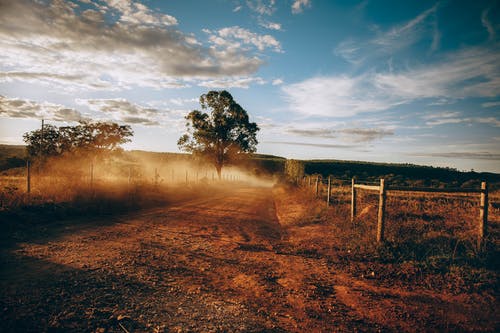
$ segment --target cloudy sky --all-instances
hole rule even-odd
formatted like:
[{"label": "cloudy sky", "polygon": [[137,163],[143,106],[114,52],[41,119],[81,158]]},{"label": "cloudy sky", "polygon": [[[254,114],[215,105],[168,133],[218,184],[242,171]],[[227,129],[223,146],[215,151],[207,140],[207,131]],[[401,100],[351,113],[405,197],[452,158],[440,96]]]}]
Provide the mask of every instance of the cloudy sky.
[{"label": "cloudy sky", "polygon": [[22,144],[22,133],[39,127],[42,117],[48,123],[60,125],[81,120],[109,120],[132,125],[136,136],[125,148],[158,151],[177,151],[176,141],[183,131],[185,114],[199,107],[198,97],[210,90],[227,89],[260,126],[258,151],[293,158],[322,158],[411,163],[500,172],[500,2],[488,0],[463,1],[301,0],[181,0],[177,1],[129,0],[0,0],[0,143]]}]

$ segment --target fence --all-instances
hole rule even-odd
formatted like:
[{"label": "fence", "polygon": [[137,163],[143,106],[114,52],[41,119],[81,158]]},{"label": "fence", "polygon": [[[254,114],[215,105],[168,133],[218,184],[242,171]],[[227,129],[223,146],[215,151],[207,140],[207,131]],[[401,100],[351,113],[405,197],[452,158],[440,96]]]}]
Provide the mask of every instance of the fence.
[{"label": "fence", "polygon": [[[159,185],[164,181],[171,183],[183,183],[188,184],[193,183],[197,183],[203,180],[206,181],[240,181],[245,180],[245,176],[240,174],[226,173],[221,173],[221,178],[219,179],[216,173],[207,171],[207,169],[190,171],[187,170],[183,171],[176,170],[176,168],[168,169],[160,173],[158,168],[154,168],[154,173],[151,169],[152,178],[150,182],[154,185]],[[30,193],[32,189],[32,180],[33,176],[31,163],[27,160],[26,167],[26,193]],[[134,166],[128,166],[128,175],[121,178],[127,178],[127,182],[130,184],[135,180],[140,179],[145,180],[148,176],[141,175],[137,176],[133,175],[138,172]],[[88,179],[89,187],[92,188],[97,180],[96,173],[96,167],[94,163],[89,163]]]},{"label": "fence", "polygon": [[64,159],[64,163],[49,165],[46,169],[28,161],[23,169],[11,174],[0,177],[0,209],[16,207],[26,205],[35,205],[47,202],[69,202],[76,198],[83,199],[93,198],[97,195],[116,198],[127,194],[131,197],[138,194],[153,193],[159,194],[164,190],[189,186],[214,184],[235,183],[254,183],[253,175],[232,167],[225,168],[219,178],[214,168],[202,165],[194,165],[190,163],[159,163],[155,164],[146,162],[142,163],[115,161],[108,162],[91,160],[81,160],[68,162]]},{"label": "fence", "polygon": [[[386,201],[388,192],[412,192],[435,193],[464,193],[468,194],[475,193],[480,193],[479,202],[480,202],[479,211],[477,242],[478,249],[482,248],[487,233],[488,217],[488,186],[486,182],[482,182],[480,189],[466,188],[439,188],[390,186],[381,178],[378,185],[370,184],[366,182],[359,185],[353,177],[351,180],[351,203],[350,201],[351,222],[354,224],[357,212],[357,192],[360,190],[365,191],[378,192],[378,203],[376,240],[379,244],[384,241],[385,222],[386,212]],[[300,185],[314,186],[316,198],[320,196],[320,184],[327,186],[326,201],[327,208],[331,205],[332,180],[344,181],[330,177],[323,179],[319,176],[306,176],[301,179],[299,177],[296,182]]]}]

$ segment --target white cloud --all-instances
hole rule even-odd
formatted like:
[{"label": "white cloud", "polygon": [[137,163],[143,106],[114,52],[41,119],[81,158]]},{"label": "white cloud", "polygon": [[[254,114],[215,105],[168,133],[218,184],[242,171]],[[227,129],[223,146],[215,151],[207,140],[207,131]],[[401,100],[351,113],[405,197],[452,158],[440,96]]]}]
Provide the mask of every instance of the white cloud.
[{"label": "white cloud", "polygon": [[282,89],[292,111],[306,115],[338,117],[347,117],[363,112],[386,110],[395,106],[421,99],[457,99],[469,97],[497,97],[500,91],[500,65],[498,61],[498,52],[494,49],[470,48],[449,55],[441,62],[399,72],[385,72],[381,73],[371,72],[358,76],[340,76],[316,77],[297,83],[285,86]]},{"label": "white cloud", "polygon": [[[259,25],[267,29],[271,30],[282,31],[282,25],[279,23],[270,21],[263,17],[268,17],[273,15],[276,10],[276,0],[247,0],[246,2],[248,7],[253,11],[257,13],[257,21]],[[281,51],[280,47],[274,50]]]},{"label": "white cloud", "polygon": [[350,142],[361,143],[370,142],[390,136],[394,136],[394,131],[390,129],[374,128],[347,128],[345,129],[338,130],[338,133],[341,134],[344,140]]},{"label": "white cloud", "polygon": [[261,116],[257,115],[256,117],[255,115],[256,121],[261,129],[265,128],[266,129],[272,130],[274,128],[278,127],[273,119],[269,117]]},{"label": "white cloud", "polygon": [[72,108],[69,108],[62,105],[46,102],[39,102],[14,98],[5,97],[0,95],[0,117],[12,118],[42,119],[65,122],[71,122],[75,121],[88,120],[88,118],[84,116],[78,111]]},{"label": "white cloud", "polygon": [[[65,91],[74,91],[80,89],[84,89],[97,90],[101,89],[110,90],[116,90],[117,88],[108,81],[106,81],[89,73],[79,72],[75,71],[71,73],[59,73],[28,71],[29,72],[20,71],[7,71],[5,72],[0,72],[0,82],[6,82],[21,81],[31,83],[42,83],[50,86],[65,87]],[[71,86],[67,84],[71,82]]]},{"label": "white cloud", "polygon": [[198,103],[199,99],[197,98],[171,98],[170,100],[169,98],[169,103],[170,103],[178,107],[188,104]]},{"label": "white cloud", "polygon": [[362,52],[363,44],[358,42],[351,39],[347,39],[341,42],[340,42],[338,46],[334,49],[334,54],[343,58],[350,63],[355,64],[353,65],[358,65],[363,62],[365,57],[366,57],[366,53]]},{"label": "white cloud", "polygon": [[269,144],[284,145],[299,146],[303,146],[317,148],[330,148],[343,149],[347,149],[356,148],[356,146],[354,145],[333,144],[327,143],[316,143],[304,142],[282,141],[264,141],[263,143]]},{"label": "white cloud", "polygon": [[481,22],[483,26],[487,31],[489,40],[494,40],[496,37],[496,32],[494,27],[490,20],[489,21],[488,15],[491,8],[488,8],[482,12],[481,18]]},{"label": "white cloud", "polygon": [[333,139],[338,137],[336,133],[335,135],[335,130],[326,128],[313,128],[309,129],[299,128],[292,128],[294,127],[286,129],[286,133],[298,136],[320,138]]},{"label": "white cloud", "polygon": [[446,111],[433,114],[428,114],[421,117],[423,119],[427,122],[424,123],[428,126],[436,126],[448,124],[457,124],[462,123],[469,124],[476,123],[487,124],[496,127],[500,127],[500,119],[493,117],[466,117],[462,116],[460,112],[452,111]]},{"label": "white cloud", "polygon": [[499,118],[491,117],[478,117],[474,118],[471,118],[471,121],[484,124],[489,124],[495,127],[500,127],[500,120]]},{"label": "white cloud", "polygon": [[258,24],[268,29],[273,30],[281,31],[282,30],[282,26],[280,23],[272,22],[262,21]]},{"label": "white cloud", "polygon": [[438,27],[437,19],[435,17],[433,24],[433,35],[432,42],[430,50],[431,52],[435,52],[440,47],[441,39],[442,35]]},{"label": "white cloud", "polygon": [[[194,35],[181,32],[173,27],[178,22],[174,17],[155,12],[144,5],[134,1],[108,1],[105,6],[98,2],[90,2],[91,8],[83,11],[74,3],[61,1],[41,2],[0,0],[0,81],[38,82],[57,89],[71,91],[85,89],[111,90],[129,89],[135,86],[162,88],[183,87],[194,79],[252,75],[263,63],[259,56],[250,54],[251,50],[235,48],[230,45],[220,46],[216,49],[203,47]],[[235,37],[245,37],[259,50],[267,48],[280,49],[279,43],[270,36],[247,35]]]},{"label": "white cloud", "polygon": [[294,0],[294,1],[291,7],[292,13],[295,14],[301,13],[306,8],[311,7],[311,0]]},{"label": "white cloud", "polygon": [[447,60],[437,64],[429,65],[399,73],[387,73],[375,75],[374,80],[375,85],[387,93],[407,99],[447,97],[455,98],[476,97],[493,97],[498,96],[500,89],[500,64],[498,60],[498,50],[492,49],[470,48],[448,55]]},{"label": "white cloud", "polygon": [[201,81],[198,85],[203,87],[212,88],[242,88],[246,89],[252,84],[257,84],[261,85],[266,83],[266,81],[259,77],[234,77],[232,78],[226,78],[211,80]]},{"label": "white cloud", "polygon": [[[176,109],[161,109],[149,106],[140,105],[121,98],[114,99],[77,99],[76,102],[81,105],[87,106],[91,110],[95,112],[95,117],[106,120],[111,120],[130,124],[134,125],[171,127],[182,128],[184,121],[183,117],[187,112],[186,110]],[[185,101],[180,100],[181,104]]]},{"label": "white cloud", "polygon": [[468,118],[439,118],[427,121],[426,120],[426,125],[431,126],[436,126],[448,124],[457,124],[467,122],[471,119]]},{"label": "white cloud", "polygon": [[276,78],[278,79],[274,79],[272,82],[272,85],[280,85],[284,83],[284,81],[280,78]]},{"label": "white cloud", "polygon": [[282,89],[285,94],[285,99],[289,104],[291,111],[310,116],[343,117],[348,117],[362,112],[377,111],[384,110],[404,102],[399,99],[392,98],[384,95],[377,91],[370,82],[371,77],[363,77],[334,76],[330,77],[319,77],[313,78],[297,83],[285,86]]},{"label": "white cloud", "polygon": [[260,35],[238,26],[234,26],[230,27],[226,27],[216,31],[204,30],[211,34],[209,38],[210,42],[214,45],[230,51],[241,49],[248,51],[250,47],[254,47],[260,51],[263,51],[268,48],[276,52],[282,52],[280,42],[270,35]]},{"label": "white cloud", "polygon": [[275,3],[277,2],[274,0],[247,0],[246,2],[248,7],[253,11],[254,11],[261,15],[267,15],[269,16],[273,14],[276,10]]},{"label": "white cloud", "polygon": [[119,12],[121,22],[135,24],[147,24],[159,26],[166,26],[177,25],[178,23],[176,18],[172,16],[164,14],[154,12],[142,3],[130,1],[130,0],[122,1],[124,0],[106,0],[108,6],[114,9]]},{"label": "white cloud", "polygon": [[500,106],[500,101],[496,102],[486,102],[481,104],[481,106],[485,108],[494,107]]},{"label": "white cloud", "polygon": [[341,41],[333,52],[352,64],[358,65],[365,62],[366,60],[381,56],[392,55],[398,51],[406,48],[425,38],[428,34],[432,34],[432,41],[430,47],[430,51],[436,51],[440,45],[441,33],[438,28],[436,16],[440,3],[438,2],[432,7],[424,11],[412,19],[403,24],[394,26],[386,31],[382,31],[376,30],[376,36],[368,40],[355,40],[351,38]]},{"label": "white cloud", "polygon": [[47,102],[40,102],[2,96],[0,94],[0,117],[9,118],[36,119],[42,119],[63,122],[90,121],[112,121],[134,125],[151,126],[174,127],[178,129],[182,129],[184,125],[184,115],[187,114],[188,110],[177,108],[182,106],[186,103],[196,101],[196,99],[178,99],[177,101],[171,100],[171,104],[178,104],[173,108],[157,108],[150,106],[140,105],[121,98],[113,99],[76,99],[75,102],[83,107],[87,107],[90,111],[89,113],[83,113],[75,109],[58,104]]},{"label": "white cloud", "polygon": [[[440,3],[436,3],[434,6],[426,10],[411,20],[402,25],[396,26],[386,32],[381,34],[371,42],[374,44],[393,49],[397,46],[399,47],[414,43],[417,40],[421,38],[427,27],[425,23],[429,17],[434,17]],[[431,27],[434,28],[434,27],[431,23]]]},{"label": "white cloud", "polygon": [[394,131],[392,129],[376,128],[345,128],[319,127],[311,127],[306,124],[300,127],[302,128],[291,127],[285,129],[285,133],[298,136],[322,139],[335,139],[338,141],[353,143],[365,143],[370,142],[390,136],[394,135]]},{"label": "white cloud", "polygon": [[425,120],[445,119],[450,118],[455,118],[459,116],[460,116],[461,113],[457,111],[439,111],[441,112],[434,113],[430,113],[422,116],[421,118]]},{"label": "white cloud", "polygon": [[104,114],[104,117],[111,117],[115,120],[131,124],[138,124],[147,126],[160,125],[157,119],[160,115],[159,110],[152,108],[147,108],[130,102],[124,99],[90,99],[86,100],[80,99],[76,99],[77,103],[88,106],[91,110],[100,112]]}]

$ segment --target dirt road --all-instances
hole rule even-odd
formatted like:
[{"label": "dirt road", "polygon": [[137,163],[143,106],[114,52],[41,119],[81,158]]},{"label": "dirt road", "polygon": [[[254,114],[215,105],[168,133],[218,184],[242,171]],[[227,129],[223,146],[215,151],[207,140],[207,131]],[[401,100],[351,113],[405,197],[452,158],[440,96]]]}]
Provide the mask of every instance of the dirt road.
[{"label": "dirt road", "polygon": [[[436,330],[457,327],[430,314],[440,307],[446,310],[453,304],[438,297],[413,293],[404,294],[378,288],[339,272],[331,257],[315,250],[319,244],[312,244],[309,250],[302,245],[311,241],[311,236],[328,232],[328,225],[307,226],[299,229],[290,224],[294,216],[300,216],[299,206],[275,204],[272,188],[237,188],[214,193],[189,201],[126,216],[73,223],[62,223],[46,228],[16,244],[4,248],[1,257],[0,331],[145,332],[251,332],[414,331],[431,323]],[[428,317],[418,318],[424,310]],[[470,309],[455,310],[467,314]]]}]

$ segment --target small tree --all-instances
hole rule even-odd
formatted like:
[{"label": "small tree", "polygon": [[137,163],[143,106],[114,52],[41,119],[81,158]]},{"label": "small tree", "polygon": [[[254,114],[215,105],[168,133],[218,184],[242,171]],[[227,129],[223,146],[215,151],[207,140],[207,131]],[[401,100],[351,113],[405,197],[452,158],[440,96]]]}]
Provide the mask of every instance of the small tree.
[{"label": "small tree", "polygon": [[250,122],[247,112],[237,103],[234,100],[230,93],[226,91],[211,91],[200,96],[200,104],[203,110],[210,110],[209,113],[196,110],[191,111],[186,117],[187,121],[186,125],[187,129],[187,133],[181,136],[178,141],[178,145],[180,149],[209,159],[215,165],[219,179],[221,178],[221,173],[222,167],[230,161],[246,153],[250,153],[255,152],[257,143],[256,134],[259,129],[256,123]]},{"label": "small tree", "polygon": [[60,140],[60,133],[57,127],[52,125],[44,125],[43,131],[40,129],[25,133],[23,136],[23,140],[27,143],[27,151],[28,155],[32,157],[37,156],[55,156],[61,153]]},{"label": "small tree", "polygon": [[22,137],[27,144],[27,149],[29,156],[34,157],[38,156],[43,157],[55,156],[78,151],[79,153],[88,152],[93,152],[114,151],[119,145],[130,141],[129,137],[133,136],[133,131],[129,125],[119,125],[115,123],[99,122],[94,123],[82,122],[78,125],[74,126],[57,127],[52,125],[45,125],[42,133],[41,129],[25,133]]},{"label": "small tree", "polygon": [[115,123],[107,122],[98,122],[94,123],[82,122],[76,126],[61,127],[60,130],[62,145],[66,151],[70,151],[78,149],[83,149],[97,151],[112,151],[122,144],[130,141],[129,137],[133,136],[133,131],[129,125],[119,125]]},{"label": "small tree", "polygon": [[305,166],[303,161],[296,160],[292,159],[287,159],[285,163],[285,175],[290,179],[294,180],[294,182],[297,178],[301,178],[304,176],[305,170]]}]

